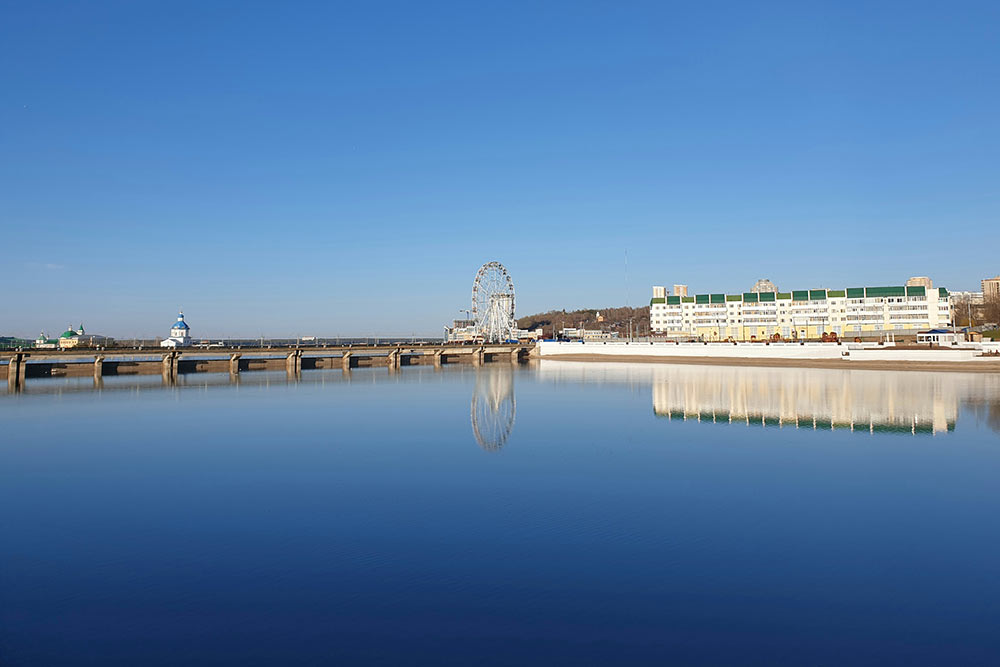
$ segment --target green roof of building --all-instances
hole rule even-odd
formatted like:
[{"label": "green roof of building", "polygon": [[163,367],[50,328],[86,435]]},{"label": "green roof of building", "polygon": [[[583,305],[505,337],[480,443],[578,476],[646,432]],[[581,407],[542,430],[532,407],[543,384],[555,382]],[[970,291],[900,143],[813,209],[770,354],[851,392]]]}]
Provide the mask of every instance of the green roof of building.
[{"label": "green roof of building", "polygon": [[[926,288],[919,286],[880,286],[878,287],[861,287],[836,290],[816,289],[774,293],[770,292],[747,292],[740,294],[696,294],[692,296],[679,297],[653,298],[650,303],[665,303],[669,305],[677,305],[681,303],[714,304],[737,301],[746,303],[773,302],[777,300],[820,301],[830,298],[865,298],[911,296],[926,296]],[[946,299],[949,292],[944,288],[939,288],[939,298]]]}]

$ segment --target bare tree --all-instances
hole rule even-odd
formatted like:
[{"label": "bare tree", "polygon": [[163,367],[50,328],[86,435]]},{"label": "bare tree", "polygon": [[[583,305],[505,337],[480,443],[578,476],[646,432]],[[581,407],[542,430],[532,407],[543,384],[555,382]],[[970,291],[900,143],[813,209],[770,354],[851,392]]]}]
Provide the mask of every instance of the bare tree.
[{"label": "bare tree", "polygon": [[967,296],[955,297],[952,305],[955,325],[959,327],[974,326],[979,326],[985,323],[997,321],[998,304],[980,301],[971,299]]},{"label": "bare tree", "polygon": [[991,325],[995,327],[1000,323],[1000,298],[994,297],[986,300],[982,307],[982,314],[981,323]]},{"label": "bare tree", "polygon": [[954,297],[951,304],[953,316],[953,321],[954,325],[960,327],[969,326],[970,301],[968,297],[964,296],[960,297]]}]

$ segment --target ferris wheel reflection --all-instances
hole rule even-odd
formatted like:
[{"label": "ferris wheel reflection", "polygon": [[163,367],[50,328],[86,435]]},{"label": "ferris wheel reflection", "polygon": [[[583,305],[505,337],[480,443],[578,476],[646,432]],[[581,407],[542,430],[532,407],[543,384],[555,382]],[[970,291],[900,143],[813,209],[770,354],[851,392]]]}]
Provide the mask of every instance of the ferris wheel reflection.
[{"label": "ferris wheel reflection", "polygon": [[482,449],[489,452],[499,451],[505,444],[511,433],[515,421],[516,407],[513,384],[513,369],[506,367],[484,368],[477,373],[475,387],[470,407],[472,429],[476,440]]}]

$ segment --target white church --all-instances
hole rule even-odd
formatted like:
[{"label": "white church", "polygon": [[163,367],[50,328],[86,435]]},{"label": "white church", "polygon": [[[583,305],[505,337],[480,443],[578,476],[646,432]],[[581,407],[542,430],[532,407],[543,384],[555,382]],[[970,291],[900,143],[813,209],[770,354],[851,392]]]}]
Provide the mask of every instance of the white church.
[{"label": "white church", "polygon": [[184,320],[183,312],[180,312],[170,331],[169,337],[161,341],[160,347],[185,347],[191,345],[190,328]]}]

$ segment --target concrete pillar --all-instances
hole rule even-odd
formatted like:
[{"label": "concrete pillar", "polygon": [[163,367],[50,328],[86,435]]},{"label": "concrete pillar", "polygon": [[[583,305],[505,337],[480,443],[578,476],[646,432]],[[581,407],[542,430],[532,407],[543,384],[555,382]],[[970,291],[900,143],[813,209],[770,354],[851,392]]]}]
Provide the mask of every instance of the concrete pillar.
[{"label": "concrete pillar", "polygon": [[10,357],[7,373],[8,385],[8,391],[12,393],[22,390],[24,385],[24,367],[25,365],[22,354],[18,353]]},{"label": "concrete pillar", "polygon": [[521,349],[518,347],[516,347],[511,350],[510,357],[510,362],[515,365],[519,363]]},{"label": "concrete pillar", "polygon": [[239,375],[239,361],[242,355],[239,353],[231,354],[229,364],[229,371],[231,375]]},{"label": "concrete pillar", "polygon": [[342,369],[345,371],[350,371],[351,365],[351,361],[352,351],[345,350],[342,354]]},{"label": "concrete pillar", "polygon": [[294,350],[287,355],[286,360],[286,370],[289,376],[298,376],[301,371],[301,350]]},{"label": "concrete pillar", "polygon": [[103,366],[104,356],[99,355],[95,358],[94,367],[94,387],[98,389],[103,388]]},{"label": "concrete pillar", "polygon": [[473,364],[477,366],[482,365],[485,360],[485,347],[479,347],[473,351]]},{"label": "concrete pillar", "polygon": [[172,384],[176,382],[177,376],[177,352],[171,351],[172,352],[165,353],[162,360],[162,376],[165,384]]},{"label": "concrete pillar", "polygon": [[438,369],[442,367],[443,359],[443,349],[439,349],[434,351],[433,356],[434,368]]},{"label": "concrete pillar", "polygon": [[390,371],[394,371],[400,368],[401,362],[401,350],[397,347],[396,349],[390,350],[387,355],[387,367]]}]

